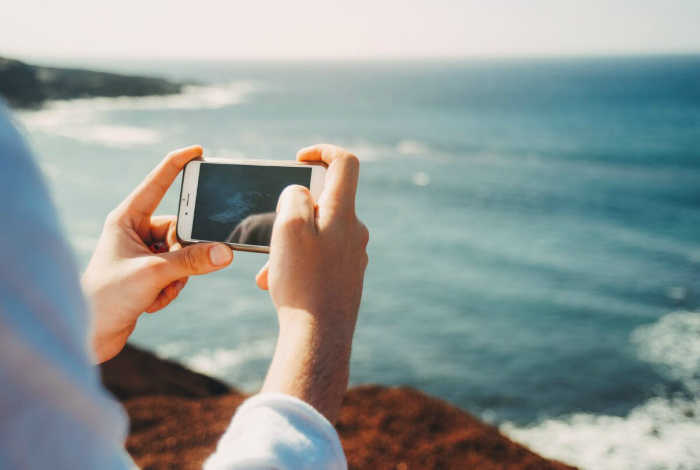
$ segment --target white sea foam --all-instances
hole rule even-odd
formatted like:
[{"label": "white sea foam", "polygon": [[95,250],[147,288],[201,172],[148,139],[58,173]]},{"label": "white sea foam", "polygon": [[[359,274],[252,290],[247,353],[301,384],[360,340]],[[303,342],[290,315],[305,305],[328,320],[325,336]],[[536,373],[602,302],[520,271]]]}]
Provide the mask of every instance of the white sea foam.
[{"label": "white sea foam", "polygon": [[72,139],[82,142],[120,148],[129,148],[157,143],[161,140],[161,135],[157,130],[141,127],[122,125],[111,125],[99,123],[95,112],[78,108],[72,109],[68,108],[48,109],[22,114],[20,118],[27,129],[31,131]]},{"label": "white sea foam", "polygon": [[162,140],[162,134],[156,129],[126,125],[118,125],[101,122],[102,113],[130,110],[195,109],[215,109],[239,104],[259,88],[253,82],[235,82],[230,84],[215,86],[185,86],[180,94],[161,96],[135,97],[113,97],[82,98],[71,100],[49,101],[42,109],[34,111],[23,111],[18,113],[20,120],[28,130],[111,147],[126,148],[155,144]]},{"label": "white sea foam", "polygon": [[529,428],[518,428],[510,424],[503,424],[501,429],[513,439],[526,445],[542,455],[576,465],[583,469],[599,470],[668,469],[697,469],[700,461],[700,419],[700,407],[697,400],[655,398],[631,411],[626,417],[604,416],[580,413],[561,419],[551,419]]},{"label": "white sea foam", "polygon": [[41,110],[33,111],[25,111],[21,114],[40,114],[45,111],[59,111],[66,110],[71,112],[80,111],[98,112],[103,111],[128,110],[194,109],[216,109],[242,103],[253,93],[261,88],[253,82],[242,81],[219,85],[205,86],[187,85],[182,87],[182,92],[178,94],[135,97],[99,97],[49,101]]},{"label": "white sea foam", "polygon": [[653,364],[660,368],[662,372],[682,382],[689,391],[700,398],[700,313],[684,312],[677,312],[665,316],[656,323],[639,327],[632,333],[632,340],[638,347],[640,358]]},{"label": "white sea foam", "polygon": [[579,466],[584,469],[616,470],[629,469],[700,469],[700,340],[700,313],[677,312],[667,315],[654,324],[637,328],[632,335],[632,342],[637,345],[640,357],[659,367],[661,371],[682,382],[689,393],[689,397],[656,397],[637,407],[624,417],[578,413],[562,418],[546,420],[532,427],[520,428],[506,422],[501,428],[507,435],[546,456]]},{"label": "white sea foam", "polygon": [[221,377],[228,375],[231,370],[250,360],[259,359],[271,359],[274,352],[275,344],[274,339],[263,339],[242,345],[234,349],[226,349],[220,348],[209,350],[205,350],[195,355],[185,359],[185,363],[192,369],[203,373]]}]

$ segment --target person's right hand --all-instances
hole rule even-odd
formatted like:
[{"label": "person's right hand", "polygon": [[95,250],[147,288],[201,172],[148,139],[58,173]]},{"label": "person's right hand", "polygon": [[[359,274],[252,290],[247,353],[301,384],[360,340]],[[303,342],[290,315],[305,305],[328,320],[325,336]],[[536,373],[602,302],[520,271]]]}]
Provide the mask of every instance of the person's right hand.
[{"label": "person's right hand", "polygon": [[256,281],[261,288],[269,290],[279,315],[280,339],[263,391],[276,391],[296,396],[311,404],[333,422],[337,416],[347,385],[351,344],[362,294],[364,273],[368,263],[367,246],[370,232],[355,214],[355,198],[359,172],[359,162],[356,156],[341,148],[325,144],[302,149],[296,157],[301,161],[323,161],[329,165],[324,189],[316,205],[307,187],[290,186],[282,193],[278,205],[278,215],[273,229],[269,262],[257,276]]}]

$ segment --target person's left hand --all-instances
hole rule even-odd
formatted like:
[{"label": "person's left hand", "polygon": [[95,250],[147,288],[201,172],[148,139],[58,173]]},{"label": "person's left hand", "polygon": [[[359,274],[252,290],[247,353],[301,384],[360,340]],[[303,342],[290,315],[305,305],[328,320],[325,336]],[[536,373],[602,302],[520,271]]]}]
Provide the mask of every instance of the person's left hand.
[{"label": "person's left hand", "polygon": [[[176,216],[152,216],[166,192],[187,162],[202,155],[202,147],[194,146],[170,153],[146,178],[107,218],[97,246],[82,280],[82,286],[95,311],[94,330],[92,344],[98,361],[103,362],[111,358],[121,351],[136,325],[138,317],[144,312],[153,313],[165,307],[179,295],[190,275],[203,274],[218,270],[230,264],[233,258],[232,250],[224,244],[206,243],[182,247],[176,238]],[[148,246],[155,242],[164,242],[168,253],[153,254]]]}]

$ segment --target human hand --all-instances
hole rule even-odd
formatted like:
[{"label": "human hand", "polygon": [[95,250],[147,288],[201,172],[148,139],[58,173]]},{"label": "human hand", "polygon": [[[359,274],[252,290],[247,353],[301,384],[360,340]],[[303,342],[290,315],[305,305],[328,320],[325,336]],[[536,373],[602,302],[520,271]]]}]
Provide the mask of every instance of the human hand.
[{"label": "human hand", "polygon": [[292,186],[285,189],[278,202],[278,215],[273,229],[269,262],[256,277],[259,287],[269,289],[279,317],[280,335],[275,355],[262,391],[276,391],[296,396],[309,403],[333,422],[336,417],[347,386],[351,345],[362,294],[364,273],[368,262],[366,248],[370,234],[355,212],[355,197],[359,174],[359,160],[346,150],[330,145],[317,145],[300,151],[296,158],[301,161],[323,161],[329,165],[325,187],[316,206],[308,189],[301,186]]},{"label": "human hand", "polygon": [[[139,316],[144,312],[152,313],[162,309],[178,296],[184,287],[190,275],[203,274],[218,270],[230,264],[233,258],[232,250],[225,245],[210,243],[193,245],[183,248],[176,238],[176,216],[152,216],[168,189],[187,162],[202,155],[202,149],[199,145],[171,152],[119,206],[108,215],[101,236],[82,280],[82,286],[95,311],[93,348],[99,362],[104,362],[120,352],[135,327]],[[164,242],[169,252],[160,254],[153,254],[148,247],[155,242]]]}]

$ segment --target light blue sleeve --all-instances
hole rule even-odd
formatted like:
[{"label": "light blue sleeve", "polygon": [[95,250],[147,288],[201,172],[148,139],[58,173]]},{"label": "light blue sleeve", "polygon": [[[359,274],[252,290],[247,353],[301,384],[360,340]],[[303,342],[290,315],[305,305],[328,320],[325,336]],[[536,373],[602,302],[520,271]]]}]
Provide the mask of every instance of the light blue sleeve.
[{"label": "light blue sleeve", "polygon": [[63,235],[45,185],[26,145],[12,124],[10,115],[0,100],[0,468],[35,469],[115,469],[133,468],[133,464],[123,446],[128,427],[125,413],[101,385],[98,370],[91,365],[88,343],[89,318],[72,252]]}]

